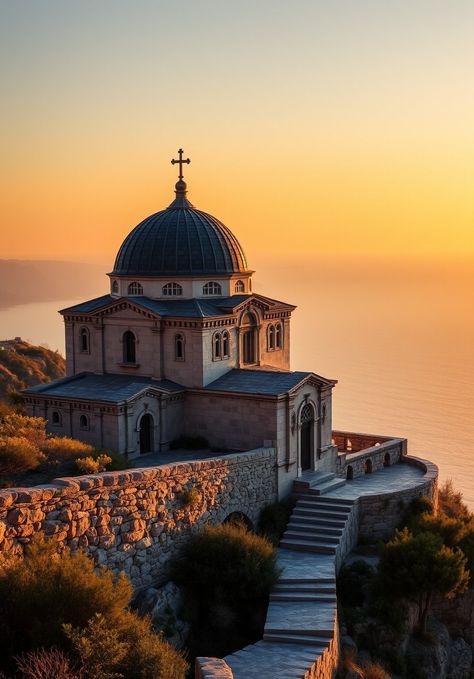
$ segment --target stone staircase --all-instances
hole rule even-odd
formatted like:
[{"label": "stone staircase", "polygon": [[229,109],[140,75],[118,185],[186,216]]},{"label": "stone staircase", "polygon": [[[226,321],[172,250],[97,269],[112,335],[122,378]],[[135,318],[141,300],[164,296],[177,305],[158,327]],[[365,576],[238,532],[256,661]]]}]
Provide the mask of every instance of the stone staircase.
[{"label": "stone staircase", "polygon": [[336,564],[337,552],[348,543],[344,538],[354,511],[354,501],[330,499],[323,494],[344,484],[344,480],[336,478],[334,474],[310,473],[294,482],[296,504],[278,550],[278,564],[284,571],[271,593],[264,631],[263,640],[226,657],[225,661],[232,670],[234,679],[308,679],[316,676],[318,663],[326,663],[330,666],[337,658],[337,623]]}]

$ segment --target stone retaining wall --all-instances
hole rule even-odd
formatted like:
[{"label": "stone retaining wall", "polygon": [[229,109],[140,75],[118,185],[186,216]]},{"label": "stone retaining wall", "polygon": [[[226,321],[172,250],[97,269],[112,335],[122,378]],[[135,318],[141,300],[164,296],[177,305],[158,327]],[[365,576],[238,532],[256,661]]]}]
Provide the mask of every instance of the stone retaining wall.
[{"label": "stone retaining wall", "polygon": [[[66,545],[73,550],[83,548],[99,564],[105,564],[115,573],[125,571],[136,589],[165,581],[170,560],[192,533],[197,532],[207,523],[221,523],[233,512],[242,512],[255,524],[263,507],[277,499],[276,452],[272,447],[204,460],[77,477],[56,479],[53,484],[29,488],[0,490],[0,555],[22,554],[33,534],[41,531],[57,540],[59,550]],[[191,488],[195,497],[192,504],[186,496]]]},{"label": "stone retaining wall", "polygon": [[415,465],[425,471],[425,475],[420,478],[420,482],[405,490],[362,496],[358,499],[359,511],[359,541],[371,542],[388,539],[393,535],[395,528],[399,525],[405,511],[412,500],[421,496],[428,496],[437,506],[438,494],[438,469],[436,465],[426,460],[410,456],[403,456],[403,463]]}]

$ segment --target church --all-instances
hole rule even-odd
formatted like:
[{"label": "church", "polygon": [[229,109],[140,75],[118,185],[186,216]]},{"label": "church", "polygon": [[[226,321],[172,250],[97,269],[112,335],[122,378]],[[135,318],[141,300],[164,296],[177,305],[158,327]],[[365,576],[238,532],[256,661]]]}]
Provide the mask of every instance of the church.
[{"label": "church", "polygon": [[241,245],[231,230],[214,216],[194,207],[188,198],[182,167],[191,161],[178,150],[179,175],[172,204],[141,221],[123,241],[109,277],[109,294],[61,310],[65,325],[67,377],[25,390],[24,396],[28,414],[46,418],[49,433],[77,438],[100,448],[116,450],[131,459],[167,451],[171,443],[181,437],[204,437],[216,452],[242,451],[271,446],[277,450],[279,489],[284,495],[294,479],[306,470],[335,471],[337,448],[332,444],[331,399],[336,381],[310,372],[290,371],[290,323],[294,305],[273,299],[252,290],[252,273]]}]

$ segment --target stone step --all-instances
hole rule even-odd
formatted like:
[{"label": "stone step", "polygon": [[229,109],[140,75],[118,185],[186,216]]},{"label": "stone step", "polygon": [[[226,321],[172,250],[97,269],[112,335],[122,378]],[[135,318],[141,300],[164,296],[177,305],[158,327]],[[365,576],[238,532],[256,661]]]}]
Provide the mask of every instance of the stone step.
[{"label": "stone step", "polygon": [[336,489],[346,484],[346,480],[337,477],[331,480],[321,483],[316,486],[311,486],[309,490],[310,494],[315,494],[319,496]]},{"label": "stone step", "polygon": [[290,629],[275,624],[273,625],[265,625],[263,637],[265,641],[268,635],[282,635],[287,638],[289,643],[294,643],[293,641],[294,637],[299,637],[303,636],[311,638],[315,638],[319,640],[326,639],[328,643],[333,637],[334,633],[334,629],[332,625],[318,625],[317,629],[309,627],[305,629]]},{"label": "stone step", "polygon": [[292,582],[283,583],[280,581],[272,588],[272,593],[287,592],[292,592],[299,593],[303,592],[314,593],[330,593],[332,594],[336,592],[336,585],[334,581],[325,583],[316,584],[312,583]]},{"label": "stone step", "polygon": [[279,643],[285,643],[307,645],[320,647],[320,653],[327,649],[330,640],[324,636],[315,636],[300,634],[270,633],[264,633],[263,640],[267,642]]},{"label": "stone step", "polygon": [[314,541],[326,544],[331,544],[338,545],[341,537],[318,533],[312,533],[306,530],[287,529],[283,535],[283,539],[301,539],[313,542]]},{"label": "stone step", "polygon": [[284,575],[279,578],[278,582],[274,587],[283,586],[299,586],[303,585],[322,586],[336,586],[336,582],[335,578],[327,577],[329,578],[322,578],[290,576],[286,577]]},{"label": "stone step", "polygon": [[321,524],[318,522],[305,523],[303,522],[290,520],[290,521],[287,525],[287,530],[306,531],[310,533],[319,533],[336,537],[342,537],[344,533],[343,526],[337,527],[333,527]]},{"label": "stone step", "polygon": [[336,545],[329,545],[325,543],[314,542],[298,539],[299,540],[287,539],[282,539],[280,543],[280,548],[298,551],[304,551],[317,553],[336,554]]},{"label": "stone step", "polygon": [[323,516],[318,516],[310,514],[295,514],[295,509],[289,521],[310,525],[310,526],[317,525],[326,526],[332,528],[339,529],[343,529],[346,523],[346,518],[337,519],[331,518],[327,518]]},{"label": "stone step", "polygon": [[318,517],[332,519],[341,520],[344,524],[347,518],[347,514],[332,510],[329,510],[314,506],[310,507],[309,503],[306,505],[297,505],[292,514],[293,517],[301,516]]},{"label": "stone step", "polygon": [[[321,496],[317,496],[318,501],[322,503],[335,503],[335,504],[348,506],[350,509],[354,505],[355,501],[351,499],[335,498],[329,496],[323,495]],[[308,493],[301,494],[297,497],[301,497],[303,499],[314,497],[314,494],[309,489]]]},{"label": "stone step", "polygon": [[270,601],[291,602],[312,602],[331,603],[336,602],[336,594],[308,593],[303,592],[299,593],[293,592],[278,592],[270,594]]},{"label": "stone step", "polygon": [[309,497],[310,498],[299,499],[296,504],[296,508],[304,507],[305,508],[316,508],[321,509],[325,511],[330,511],[335,512],[342,515],[348,515],[351,511],[352,507],[345,505],[341,505],[336,502],[328,503],[321,503],[319,496]]},{"label": "stone step", "polygon": [[306,472],[299,477],[293,481],[293,487],[296,492],[310,488],[322,483],[329,481],[335,478],[335,474],[328,472]]}]

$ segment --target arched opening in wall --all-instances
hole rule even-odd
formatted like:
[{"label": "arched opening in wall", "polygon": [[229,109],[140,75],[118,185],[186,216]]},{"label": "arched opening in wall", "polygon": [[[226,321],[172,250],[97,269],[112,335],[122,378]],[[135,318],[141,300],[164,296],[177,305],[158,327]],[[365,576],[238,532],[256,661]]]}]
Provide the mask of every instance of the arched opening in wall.
[{"label": "arched opening in wall", "polygon": [[226,517],[223,523],[225,524],[229,524],[237,526],[243,526],[248,532],[253,531],[253,524],[249,517],[242,512],[237,511],[233,512]]},{"label": "arched opening in wall", "polygon": [[112,292],[113,294],[117,294],[119,292],[119,288],[118,281],[116,280],[114,280],[112,284]]},{"label": "arched opening in wall", "polygon": [[230,354],[230,339],[229,332],[225,330],[222,334],[222,358],[227,359],[225,358],[229,358]]},{"label": "arched opening in wall", "polygon": [[353,468],[350,464],[347,468],[346,473],[346,479],[349,480],[353,480]]},{"label": "arched opening in wall", "polygon": [[314,410],[311,404],[307,403],[302,408],[300,416],[300,455],[301,469],[304,471],[312,468],[312,464],[314,445]]},{"label": "arched opening in wall", "polygon": [[274,349],[275,347],[275,328],[273,324],[270,324],[267,331],[267,350],[270,351]]},{"label": "arched opening in wall", "polygon": [[154,451],[154,424],[153,417],[149,413],[145,413],[142,417],[140,421],[139,437],[140,447],[140,454],[144,454],[149,453]]},{"label": "arched opening in wall", "polygon": [[283,346],[283,337],[282,324],[278,323],[275,328],[275,348],[280,350]]},{"label": "arched opening in wall", "polygon": [[245,286],[242,280],[238,280],[235,284],[235,293],[241,293],[245,291]]},{"label": "arched opening in wall", "polygon": [[242,361],[243,364],[255,364],[257,361],[258,333],[258,324],[257,317],[252,312],[247,312],[242,318],[240,326],[242,339],[241,341]]},{"label": "arched opening in wall", "polygon": [[126,331],[123,336],[123,363],[136,363],[136,337],[132,331]]},{"label": "arched opening in wall", "polygon": [[79,424],[81,430],[88,430],[89,428],[89,419],[87,415],[82,414],[80,417]]},{"label": "arched opening in wall", "polygon": [[383,463],[385,467],[387,467],[391,465],[391,461],[390,454],[388,453],[386,453],[384,457],[384,459]]},{"label": "arched opening in wall", "polygon": [[53,411],[51,417],[51,424],[55,426],[61,426],[61,416],[59,412],[57,411]]},{"label": "arched opening in wall", "polygon": [[372,460],[370,459],[366,459],[364,466],[364,470],[366,474],[372,473]]},{"label": "arched opening in wall", "polygon": [[143,289],[142,285],[138,282],[133,282],[129,284],[128,289],[128,294],[134,296],[138,296],[143,295]]},{"label": "arched opening in wall", "polygon": [[181,332],[175,335],[175,360],[180,361],[185,361],[185,341],[184,336]]}]

